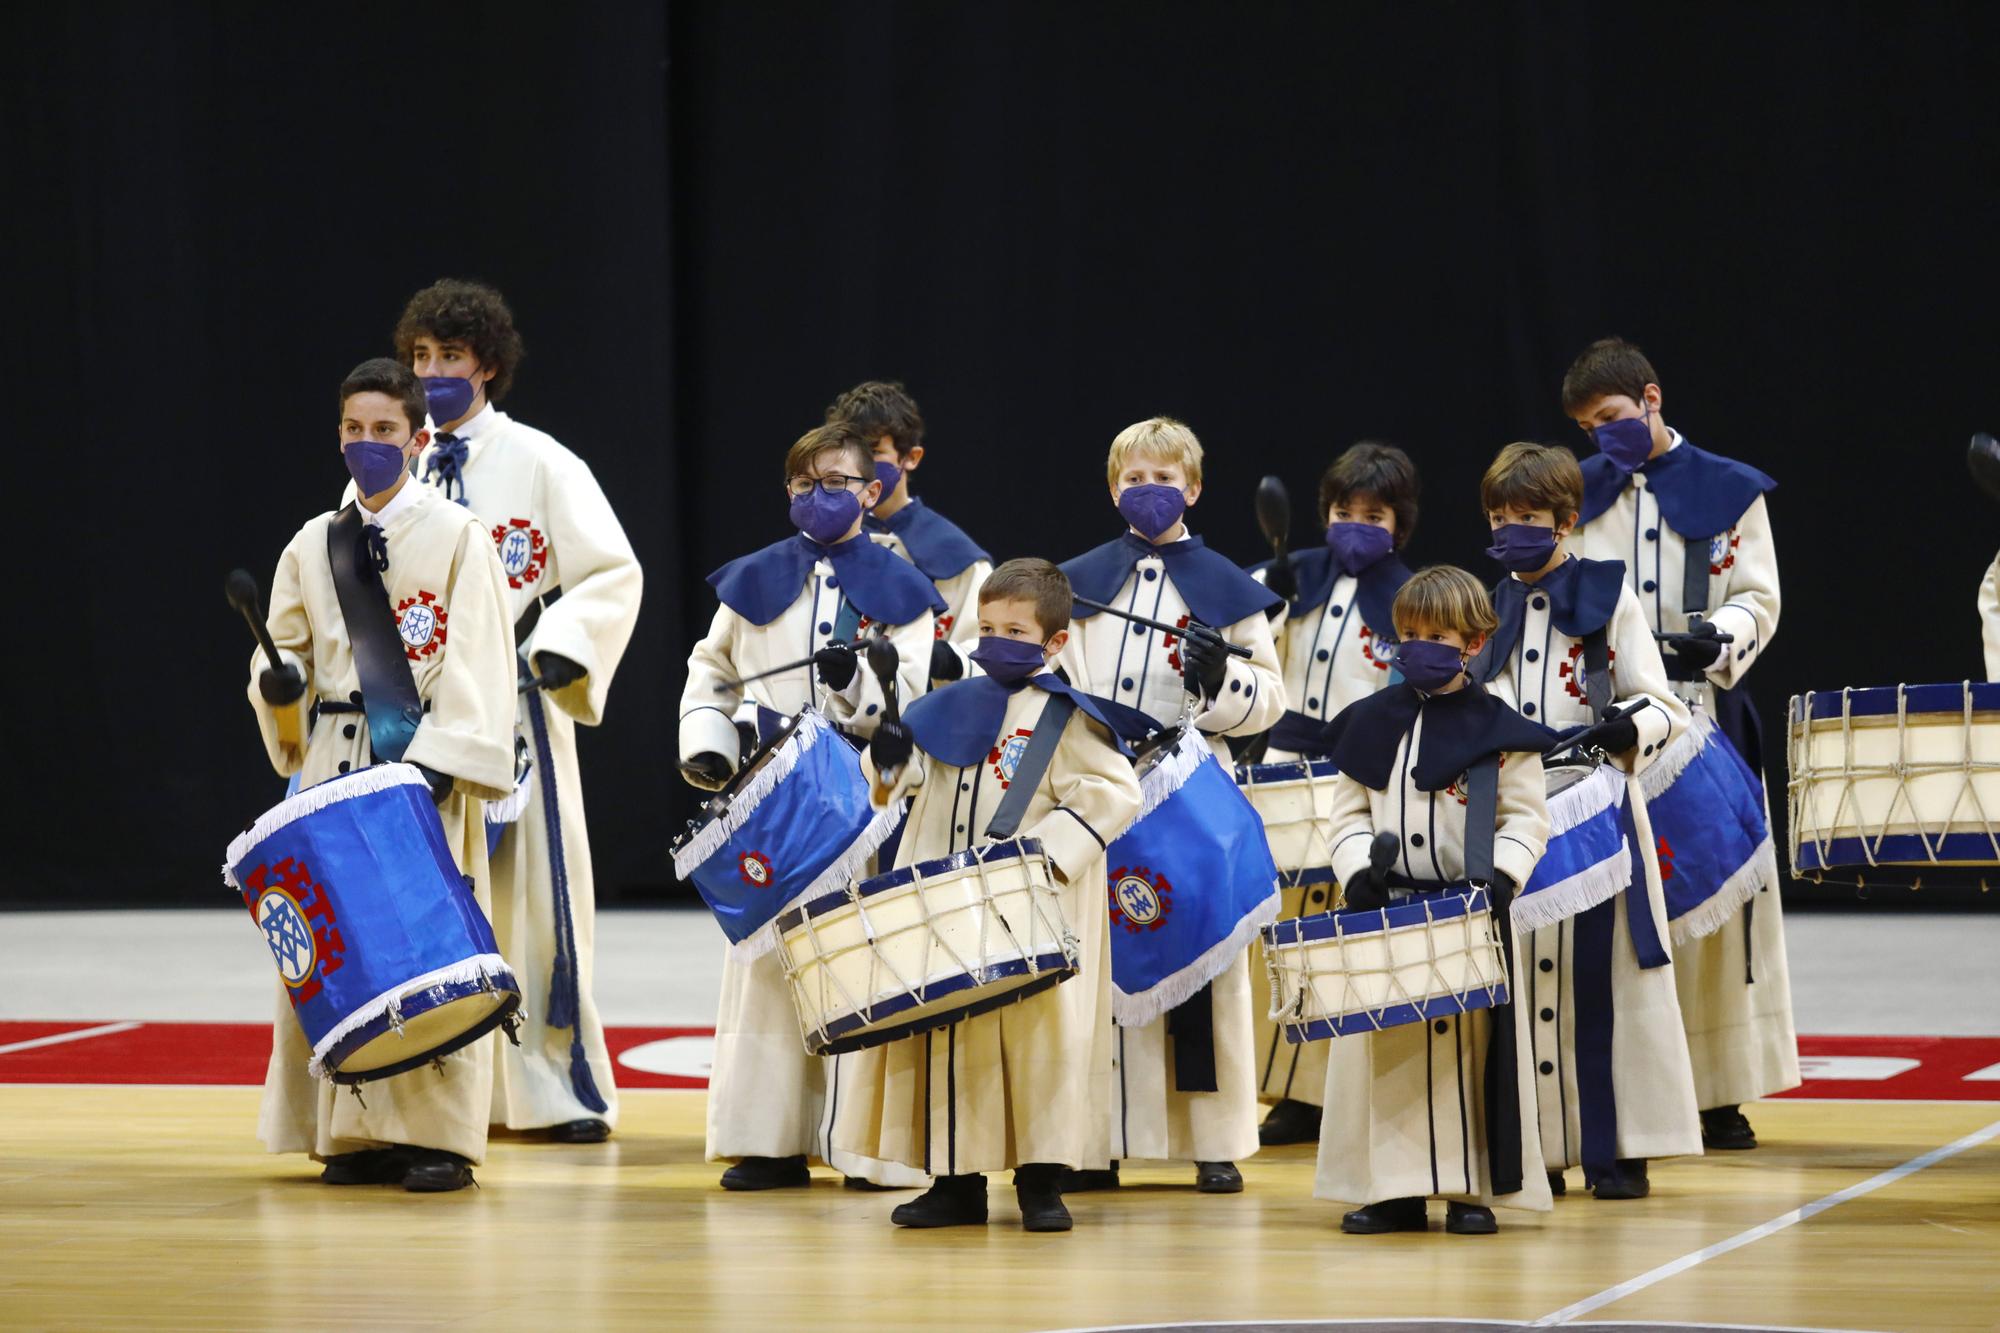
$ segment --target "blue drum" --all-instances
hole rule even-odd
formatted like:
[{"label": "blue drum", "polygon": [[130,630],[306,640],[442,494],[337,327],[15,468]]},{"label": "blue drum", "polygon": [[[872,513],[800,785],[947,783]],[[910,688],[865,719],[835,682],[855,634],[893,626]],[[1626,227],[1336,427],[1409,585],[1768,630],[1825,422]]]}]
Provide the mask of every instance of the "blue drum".
[{"label": "blue drum", "polygon": [[1737,751],[1706,714],[1696,711],[1692,726],[1638,777],[1654,836],[1673,939],[1680,944],[1721,928],[1758,890],[1777,884],[1776,860],[1761,785]]},{"label": "blue drum", "polygon": [[1111,923],[1114,1020],[1123,1027],[1142,1026],[1187,1000],[1230,966],[1262,926],[1276,919],[1280,907],[1279,876],[1260,816],[1195,728],[1188,726],[1174,744],[1154,753],[1141,766],[1142,809],[1136,821],[1108,847],[1106,861]]},{"label": "blue drum", "polygon": [[511,1017],[521,1001],[516,980],[499,952],[487,918],[453,860],[427,782],[413,765],[383,763],[300,790],[257,821],[228,847],[225,875],[263,934],[302,1030],[313,1051],[310,1073],[342,1084],[361,1083],[414,1069],[474,1042]]}]

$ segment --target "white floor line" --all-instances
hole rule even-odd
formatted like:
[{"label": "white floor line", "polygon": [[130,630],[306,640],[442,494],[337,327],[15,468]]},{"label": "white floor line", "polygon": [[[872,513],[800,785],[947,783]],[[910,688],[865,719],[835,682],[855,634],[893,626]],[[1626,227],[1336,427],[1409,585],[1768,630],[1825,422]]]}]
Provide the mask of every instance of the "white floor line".
[{"label": "white floor line", "polygon": [[0,1055],[7,1054],[132,1030],[143,1025],[138,1022],[127,1021],[107,1024],[0,1045]]},{"label": "white floor line", "polygon": [[1895,1167],[1710,1246],[1698,1250],[1542,1317],[1530,1327],[1549,1327],[1564,1324],[1717,1257],[1779,1232],[1833,1207],[1885,1187],[1927,1167],[2000,1137],[2000,1120],[1958,1140],[1921,1155]]}]

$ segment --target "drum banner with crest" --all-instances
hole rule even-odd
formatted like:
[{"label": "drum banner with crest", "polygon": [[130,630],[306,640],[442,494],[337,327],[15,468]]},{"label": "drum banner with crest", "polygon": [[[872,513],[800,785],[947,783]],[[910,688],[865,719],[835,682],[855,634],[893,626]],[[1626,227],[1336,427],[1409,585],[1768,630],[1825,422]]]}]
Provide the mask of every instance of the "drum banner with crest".
[{"label": "drum banner with crest", "polygon": [[1142,1027],[1184,1002],[1230,967],[1263,926],[1277,919],[1281,901],[1277,871],[1260,818],[1198,730],[1189,726],[1161,759],[1141,777],[1142,799],[1138,818],[1106,851],[1112,944],[1113,1018],[1122,1027]]},{"label": "drum banner with crest", "polygon": [[1673,942],[1680,945],[1720,930],[1760,889],[1778,884],[1777,863],[1760,783],[1708,714],[1696,708],[1690,728],[1638,777],[1653,830]]},{"label": "drum banner with crest", "polygon": [[1624,774],[1606,764],[1547,800],[1551,830],[1546,851],[1510,908],[1515,927],[1525,932],[1549,926],[1610,900],[1631,885],[1633,870],[1630,846],[1620,817],[1627,797]]}]

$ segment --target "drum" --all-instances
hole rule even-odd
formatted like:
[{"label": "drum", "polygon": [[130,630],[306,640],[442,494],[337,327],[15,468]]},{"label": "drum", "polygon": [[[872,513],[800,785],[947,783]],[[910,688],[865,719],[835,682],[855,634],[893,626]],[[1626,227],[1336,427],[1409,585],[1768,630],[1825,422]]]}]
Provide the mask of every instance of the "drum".
[{"label": "drum", "polygon": [[1270,1018],[1282,1025],[1288,1042],[1296,1043],[1356,1034],[1506,1004],[1509,998],[1504,955],[1485,889],[1418,894],[1381,910],[1324,913],[1272,923],[1263,933],[1272,998]]},{"label": "drum", "polygon": [[1788,810],[1794,876],[1818,878],[1829,868],[1988,866],[2000,864],[2000,683],[1971,683],[1882,687],[1805,694],[1790,701]]},{"label": "drum", "polygon": [[1551,833],[1544,854],[1511,906],[1513,923],[1524,932],[1552,925],[1612,899],[1630,885],[1633,872],[1630,843],[1625,830],[1626,778],[1610,765],[1558,764],[1544,771]]},{"label": "drum", "polygon": [[263,934],[302,1030],[312,1047],[311,1074],[345,1084],[379,1079],[420,1067],[476,1040],[510,1018],[521,1002],[515,978],[499,953],[490,924],[452,858],[428,785],[414,765],[374,765],[301,790],[262,816],[227,848],[225,873]]},{"label": "drum", "polygon": [[1041,843],[1023,838],[978,847],[867,879],[799,905],[777,920],[783,959],[809,1053],[841,1054],[894,1041],[1026,999],[1076,974],[1079,942],[1068,927]]},{"label": "drum", "polygon": [[1776,861],[1760,782],[1711,718],[1697,707],[1689,729],[1671,743],[1637,778],[1654,836],[1673,942],[1683,944],[1721,929],[1759,890],[1777,883]]},{"label": "drum", "polygon": [[802,901],[816,898],[865,874],[867,860],[901,820],[900,809],[879,815],[872,809],[858,754],[820,714],[808,707],[788,721],[673,844],[676,877],[692,881],[742,962],[762,955],[777,944],[776,918]]},{"label": "drum", "polygon": [[1262,822],[1282,888],[1290,889],[1309,884],[1331,884],[1334,879],[1330,865],[1331,842],[1329,816],[1338,769],[1330,761],[1300,761],[1236,766],[1235,780]]},{"label": "drum", "polygon": [[1277,871],[1259,814],[1212,753],[1205,735],[1187,725],[1173,742],[1148,754],[1138,766],[1142,797],[1139,817],[1107,849],[1107,882],[1111,920],[1114,1022],[1125,1027],[1143,1026],[1182,1003],[1232,965],[1264,924],[1275,920],[1281,903]]}]

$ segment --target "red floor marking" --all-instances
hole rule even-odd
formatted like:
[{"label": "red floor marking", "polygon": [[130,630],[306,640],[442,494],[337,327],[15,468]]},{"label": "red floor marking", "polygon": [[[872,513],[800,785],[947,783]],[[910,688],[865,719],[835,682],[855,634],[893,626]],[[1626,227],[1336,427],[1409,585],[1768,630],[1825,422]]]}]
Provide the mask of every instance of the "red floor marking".
[{"label": "red floor marking", "polygon": [[[135,1029],[0,1055],[0,1083],[169,1084],[254,1085],[262,1082],[270,1053],[271,1030],[268,1024],[148,1023]],[[1808,1082],[1787,1096],[1800,1098],[2000,1101],[2000,1079],[1968,1081],[1966,1075],[2000,1064],[2000,1037],[1805,1036],[1799,1042]],[[606,1037],[614,1059],[635,1046],[671,1038],[711,1036],[713,1029],[689,1027],[627,1027],[610,1029]],[[0,1045],[99,1026],[99,1022],[0,1022]],[[650,1073],[618,1064],[615,1080],[625,1088],[700,1088],[707,1084],[701,1077]],[[1811,1077],[1816,1070],[1836,1077]]]}]

